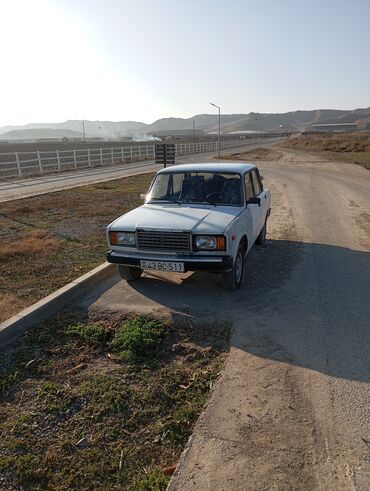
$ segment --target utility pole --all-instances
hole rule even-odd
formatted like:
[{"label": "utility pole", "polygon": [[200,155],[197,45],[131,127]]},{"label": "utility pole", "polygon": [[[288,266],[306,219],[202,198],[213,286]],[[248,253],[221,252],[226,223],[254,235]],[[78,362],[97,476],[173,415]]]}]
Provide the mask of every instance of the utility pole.
[{"label": "utility pole", "polygon": [[86,142],[85,126],[85,122],[83,121],[82,121],[83,137],[83,141]]},{"label": "utility pole", "polygon": [[193,130],[193,139],[195,142],[195,123],[193,118],[192,122]]},{"label": "utility pole", "polygon": [[218,156],[220,159],[220,114],[221,108],[215,104],[210,102],[210,104],[218,109]]}]

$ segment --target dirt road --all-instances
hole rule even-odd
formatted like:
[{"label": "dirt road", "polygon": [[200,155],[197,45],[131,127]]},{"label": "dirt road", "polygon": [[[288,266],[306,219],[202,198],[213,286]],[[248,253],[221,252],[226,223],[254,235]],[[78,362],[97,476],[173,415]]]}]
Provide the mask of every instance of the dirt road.
[{"label": "dirt road", "polygon": [[265,178],[264,183],[272,189],[273,211],[269,223],[268,246],[262,249],[254,248],[248,257],[242,290],[236,293],[222,291],[218,277],[204,274],[189,274],[174,276],[148,276],[131,286],[115,277],[81,301],[86,307],[105,310],[152,311],[167,315],[180,316],[187,322],[232,320],[233,326],[232,347],[227,365],[199,422],[170,484],[170,490],[370,490],[370,316],[370,172],[356,165],[328,163],[296,153],[287,153],[277,162],[258,163]]}]

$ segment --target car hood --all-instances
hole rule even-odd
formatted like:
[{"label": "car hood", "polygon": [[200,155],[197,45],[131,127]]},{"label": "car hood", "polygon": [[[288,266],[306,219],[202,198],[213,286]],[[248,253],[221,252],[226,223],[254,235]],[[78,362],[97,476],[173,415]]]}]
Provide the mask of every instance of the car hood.
[{"label": "car hood", "polygon": [[123,231],[134,231],[137,229],[160,230],[185,231],[202,234],[213,233],[223,233],[224,231],[234,218],[241,213],[242,209],[241,207],[210,206],[198,207],[186,205],[154,205],[146,204],[129,212],[116,220],[110,226],[110,230]]}]

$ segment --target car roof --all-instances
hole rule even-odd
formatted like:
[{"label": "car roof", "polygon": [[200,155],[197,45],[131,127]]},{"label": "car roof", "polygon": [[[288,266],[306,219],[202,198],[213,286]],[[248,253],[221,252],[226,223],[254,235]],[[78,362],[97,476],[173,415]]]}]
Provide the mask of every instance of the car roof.
[{"label": "car roof", "polygon": [[174,172],[220,172],[218,173],[227,172],[243,174],[248,171],[256,167],[256,165],[245,162],[235,162],[229,161],[231,162],[209,163],[197,163],[177,165],[171,166],[166,168],[159,171],[159,173]]}]

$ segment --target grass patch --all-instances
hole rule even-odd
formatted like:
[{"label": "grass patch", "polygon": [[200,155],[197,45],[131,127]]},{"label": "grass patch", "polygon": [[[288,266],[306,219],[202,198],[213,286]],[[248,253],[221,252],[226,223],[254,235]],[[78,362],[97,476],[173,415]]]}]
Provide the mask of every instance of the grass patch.
[{"label": "grass patch", "polygon": [[45,381],[39,386],[38,391],[38,399],[40,404],[46,412],[65,411],[68,409],[72,402],[72,398],[70,390],[54,382],[50,381]]},{"label": "grass patch", "polygon": [[214,324],[210,325],[180,326],[147,316],[127,318],[117,313],[98,313],[83,314],[78,311],[64,311],[32,330],[23,338],[4,348],[0,362],[0,378],[3,388],[0,400],[0,489],[50,490],[165,490],[169,480],[168,469],[176,464],[222,367],[229,342],[229,326]]},{"label": "grass patch", "polygon": [[113,339],[110,343],[110,348],[124,359],[138,359],[147,357],[153,355],[160,348],[166,332],[166,326],[162,321],[145,316],[141,316],[127,321],[116,331]]},{"label": "grass patch", "polygon": [[339,160],[358,164],[370,170],[370,132],[364,130],[363,132],[347,133],[302,135],[298,137],[285,140],[279,146],[287,148],[299,149],[317,153],[325,158],[332,160]]},{"label": "grass patch", "polygon": [[153,470],[149,470],[144,478],[138,481],[135,487],[136,491],[155,491],[159,490],[166,489],[167,485],[169,481],[169,477],[162,472],[158,471],[158,468]]},{"label": "grass patch", "polygon": [[66,335],[74,335],[78,337],[82,340],[90,344],[98,344],[102,342],[107,338],[107,334],[104,327],[100,325],[95,323],[91,324],[77,323],[78,324],[68,326],[66,330]]},{"label": "grass patch", "polygon": [[106,226],[117,217],[142,204],[140,194],[146,192],[153,176],[152,174],[144,174],[114,181],[76,188],[10,202],[0,203],[0,323],[11,316],[95,267],[104,262],[107,248],[105,232]]}]

